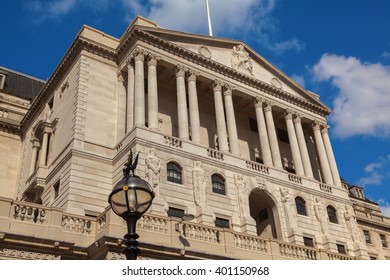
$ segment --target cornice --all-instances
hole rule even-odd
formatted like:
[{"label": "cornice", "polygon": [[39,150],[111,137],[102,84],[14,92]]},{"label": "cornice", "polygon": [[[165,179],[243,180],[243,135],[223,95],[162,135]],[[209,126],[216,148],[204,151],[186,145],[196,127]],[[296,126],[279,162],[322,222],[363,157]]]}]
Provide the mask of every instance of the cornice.
[{"label": "cornice", "polygon": [[20,126],[18,124],[14,124],[7,122],[0,121],[0,131],[3,131],[10,134],[16,135],[20,135]]},{"label": "cornice", "polygon": [[22,134],[24,135],[26,129],[32,122],[37,111],[45,107],[45,102],[48,98],[53,92],[63,76],[67,72],[77,56],[84,50],[109,60],[116,62],[116,54],[115,49],[113,49],[98,43],[82,37],[78,37],[73,43],[66,53],[61,61],[41,91],[36,97],[33,101],[29,109],[24,117],[21,122],[20,129]]},{"label": "cornice", "polygon": [[117,47],[118,57],[119,58],[124,55],[124,53],[126,46],[136,39],[137,39],[182,58],[188,61],[199,65],[218,73],[261,91],[264,93],[316,113],[324,116],[329,115],[331,111],[325,107],[311,103],[300,97],[291,94],[259,80],[231,68],[220,63],[204,57],[196,53],[186,49],[178,45],[160,38],[148,32],[143,30],[139,27],[135,27],[128,35],[122,43]]}]

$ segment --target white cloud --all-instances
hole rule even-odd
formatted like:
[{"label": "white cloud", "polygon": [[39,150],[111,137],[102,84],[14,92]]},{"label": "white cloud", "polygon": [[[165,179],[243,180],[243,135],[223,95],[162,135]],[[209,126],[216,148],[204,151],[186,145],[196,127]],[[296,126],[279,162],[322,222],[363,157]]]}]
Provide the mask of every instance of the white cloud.
[{"label": "white cloud", "polygon": [[382,57],[386,59],[390,58],[390,52],[383,52],[381,55]]},{"label": "white cloud", "polygon": [[[299,40],[295,38],[288,40],[277,41],[273,36],[277,27],[277,22],[272,16],[277,0],[209,0],[211,18],[213,34],[217,36],[224,34],[236,35],[243,38],[250,33],[251,38],[256,38],[257,42],[267,49],[279,54],[289,50],[301,51],[305,46]],[[123,4],[130,9],[131,15],[127,16],[127,20],[136,14],[139,14],[155,22],[160,26],[164,28],[196,33],[207,34],[208,30],[206,9],[204,0],[150,0],[146,1],[138,0],[122,0]]]},{"label": "white cloud", "polygon": [[379,173],[375,172],[372,172],[366,177],[361,178],[358,182],[357,184],[361,186],[372,185],[380,185],[382,182],[382,177]]},{"label": "white cloud", "polygon": [[376,169],[382,166],[382,164],[377,162],[373,163],[371,163],[365,166],[364,171],[370,173],[368,172],[372,172]]},{"label": "white cloud", "polygon": [[388,171],[390,164],[390,159],[389,155],[384,155],[386,156],[380,156],[378,160],[378,161],[367,164],[364,168],[364,172],[367,173],[366,176],[358,180],[357,185],[365,186],[368,185],[378,185],[382,184],[383,179],[386,179],[386,176],[388,176]]},{"label": "white cloud", "polygon": [[61,16],[66,14],[70,12],[75,6],[77,2],[76,0],[62,0],[46,1],[42,1],[38,0],[32,2],[28,4],[29,9],[32,11],[40,14],[40,20],[44,20],[48,18],[53,18]]},{"label": "white cloud", "polygon": [[383,215],[387,217],[390,217],[390,203],[386,202],[384,199],[380,199],[378,202],[379,205]]},{"label": "white cloud", "polygon": [[365,63],[353,57],[338,56],[333,54],[324,54],[320,60],[313,68],[314,77],[318,81],[330,81],[339,91],[333,103],[334,109],[330,119],[334,126],[333,133],[338,137],[343,138],[358,135],[368,135],[378,137],[390,137],[390,67],[379,63]]}]

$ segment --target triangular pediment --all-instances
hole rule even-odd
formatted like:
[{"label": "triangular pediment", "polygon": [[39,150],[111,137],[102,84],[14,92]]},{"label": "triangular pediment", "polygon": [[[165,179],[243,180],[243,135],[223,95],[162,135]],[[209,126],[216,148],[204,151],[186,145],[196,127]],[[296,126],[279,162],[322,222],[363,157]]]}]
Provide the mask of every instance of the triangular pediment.
[{"label": "triangular pediment", "polygon": [[195,34],[181,32],[163,29],[162,28],[146,26],[133,26],[149,34],[176,46],[184,49],[203,58],[222,65],[247,77],[261,82],[281,91],[285,94],[291,95],[292,98],[296,97],[321,108],[330,114],[330,109],[319,100],[319,96],[303,88],[267,60],[241,41]]}]

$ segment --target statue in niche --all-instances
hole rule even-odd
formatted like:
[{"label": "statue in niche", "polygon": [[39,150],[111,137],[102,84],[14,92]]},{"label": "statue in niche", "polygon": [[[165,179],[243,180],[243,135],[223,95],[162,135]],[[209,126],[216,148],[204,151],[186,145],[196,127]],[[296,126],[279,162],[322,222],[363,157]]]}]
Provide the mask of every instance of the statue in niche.
[{"label": "statue in niche", "polygon": [[235,182],[237,190],[238,205],[239,215],[242,217],[246,217],[250,216],[249,209],[249,202],[248,204],[249,198],[249,192],[248,183],[246,179],[240,174],[235,174]]},{"label": "statue in niche", "polygon": [[206,204],[206,189],[207,177],[206,173],[203,169],[202,167],[202,163],[199,161],[195,161],[193,164],[193,178],[194,196],[195,204],[198,206],[205,206]]},{"label": "statue in niche", "polygon": [[329,232],[328,225],[327,213],[324,205],[319,198],[315,198],[315,202],[314,207],[315,215],[318,221],[320,222],[321,230],[324,236],[328,236]]},{"label": "statue in niche", "polygon": [[253,67],[252,62],[249,56],[249,54],[245,49],[243,45],[238,45],[233,47],[231,60],[232,68],[236,70],[243,68],[248,71],[249,71],[252,76],[253,74]]},{"label": "statue in niche", "polygon": [[145,161],[146,172],[145,173],[147,180],[152,187],[155,188],[158,186],[159,182],[161,164],[160,159],[156,156],[155,149],[153,148],[149,150],[146,158]]},{"label": "statue in niche", "polygon": [[290,228],[294,228],[295,224],[295,220],[291,215],[292,211],[291,206],[291,195],[289,194],[289,190],[285,187],[278,189],[280,190],[281,198],[281,202],[282,202],[286,220],[287,227]]},{"label": "statue in niche", "polygon": [[349,230],[353,242],[360,242],[360,238],[359,231],[352,207],[350,205],[346,205],[345,207],[344,218],[346,222],[348,230]]},{"label": "statue in niche", "polygon": [[53,111],[48,104],[47,106],[46,104],[47,109],[46,110],[45,117],[45,121],[50,122],[50,119],[53,113]]}]

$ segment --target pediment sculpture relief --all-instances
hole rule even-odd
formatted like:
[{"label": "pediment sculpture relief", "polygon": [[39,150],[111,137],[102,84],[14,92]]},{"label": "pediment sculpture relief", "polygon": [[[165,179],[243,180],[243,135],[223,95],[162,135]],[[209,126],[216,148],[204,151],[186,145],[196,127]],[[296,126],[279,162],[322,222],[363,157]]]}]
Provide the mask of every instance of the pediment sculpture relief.
[{"label": "pediment sculpture relief", "polygon": [[238,45],[233,47],[232,53],[231,64],[233,69],[238,70],[243,70],[248,71],[252,76],[253,74],[253,66],[249,54],[245,49],[243,45]]}]

